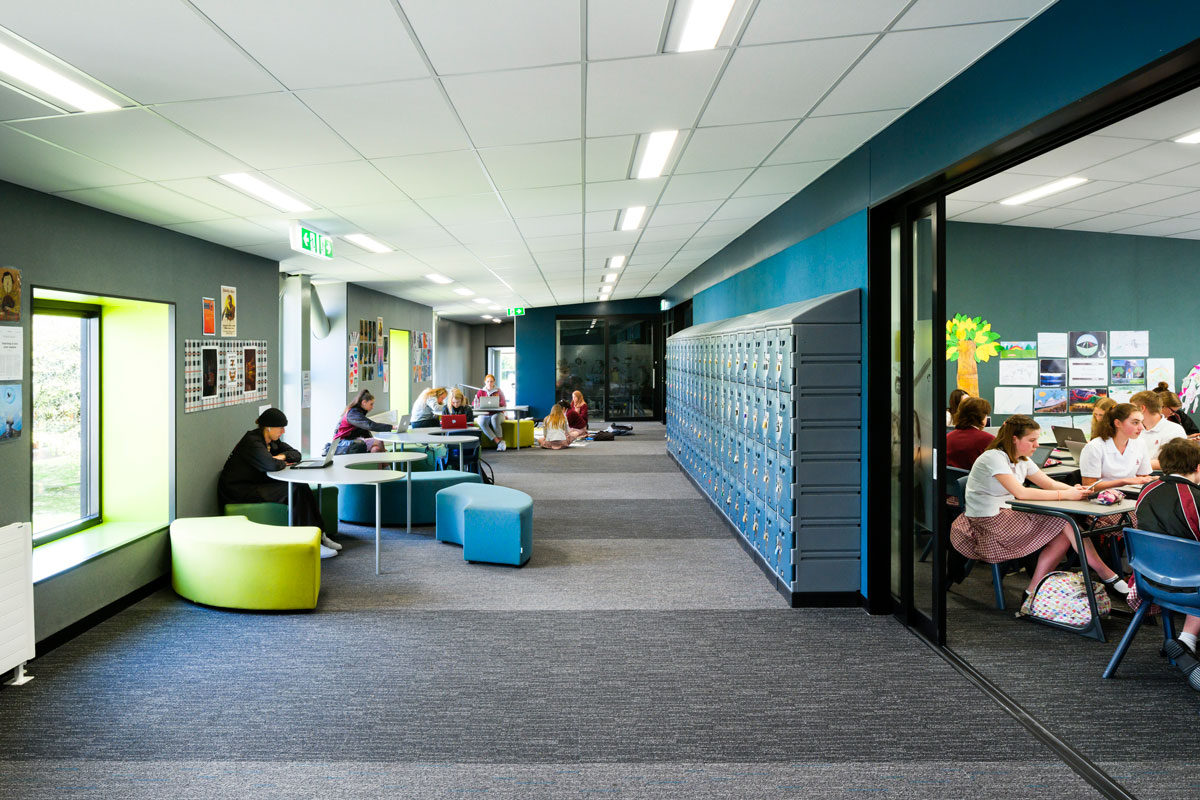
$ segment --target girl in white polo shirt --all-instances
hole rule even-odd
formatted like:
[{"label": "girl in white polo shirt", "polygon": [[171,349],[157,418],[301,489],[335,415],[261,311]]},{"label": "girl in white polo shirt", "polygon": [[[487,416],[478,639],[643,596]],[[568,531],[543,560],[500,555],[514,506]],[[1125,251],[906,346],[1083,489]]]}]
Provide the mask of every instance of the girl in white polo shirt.
[{"label": "girl in white polo shirt", "polygon": [[1144,484],[1150,481],[1151,459],[1143,441],[1139,438],[1143,429],[1143,413],[1134,405],[1121,402],[1106,412],[1104,420],[1097,426],[1097,436],[1084,447],[1080,456],[1080,469],[1083,486],[1090,488],[1093,492],[1112,487],[1131,484]]},{"label": "girl in white polo shirt", "polygon": [[1188,438],[1183,426],[1166,418],[1163,413],[1162,396],[1154,391],[1145,390],[1134,394],[1130,399],[1130,403],[1139,409],[1143,414],[1143,432],[1138,438],[1143,442],[1151,462],[1151,467],[1156,470],[1160,468],[1158,454],[1162,446],[1175,438]]},{"label": "girl in white polo shirt", "polygon": [[[1012,415],[1004,422],[992,443],[975,462],[967,479],[965,495],[965,512],[954,521],[950,532],[951,544],[966,558],[996,563],[1019,558],[1041,550],[1036,567],[1025,593],[1029,595],[1045,575],[1055,568],[1075,542],[1070,525],[1055,517],[1018,511],[1007,506],[1008,500],[1081,500],[1089,495],[1082,487],[1060,483],[1042,472],[1029,458],[1038,446],[1040,427],[1030,416]],[[1098,556],[1090,540],[1085,540],[1084,547],[1088,563],[1105,584],[1125,594],[1129,588]],[[1039,488],[1025,487],[1026,480]]]}]

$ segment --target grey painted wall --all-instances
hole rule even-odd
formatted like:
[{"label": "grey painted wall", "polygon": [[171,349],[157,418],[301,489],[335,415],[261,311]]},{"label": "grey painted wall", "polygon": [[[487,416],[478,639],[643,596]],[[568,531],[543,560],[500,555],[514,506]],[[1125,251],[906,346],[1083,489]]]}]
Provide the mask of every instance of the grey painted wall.
[{"label": "grey painted wall", "polygon": [[[177,516],[211,515],[217,512],[216,479],[227,455],[241,433],[252,426],[257,404],[244,404],[185,415],[182,371],[184,338],[202,338],[201,297],[220,298],[221,285],[237,286],[239,308],[238,337],[268,340],[271,353],[269,400],[278,401],[278,265],[271,261],[10,184],[0,183],[0,237],[4,242],[0,263],[22,270],[22,321],[25,342],[24,401],[25,430],[20,439],[0,445],[0,525],[30,519],[31,454],[29,361],[30,353],[30,300],[34,286],[171,303],[176,306],[175,379]],[[129,436],[162,437],[164,432],[130,430]],[[129,402],[137,401],[136,387],[130,387]]]},{"label": "grey painted wall", "polygon": [[477,376],[471,372],[471,332],[474,327],[479,327],[444,319],[438,319],[434,358],[434,385],[451,388],[461,383],[478,385]]}]

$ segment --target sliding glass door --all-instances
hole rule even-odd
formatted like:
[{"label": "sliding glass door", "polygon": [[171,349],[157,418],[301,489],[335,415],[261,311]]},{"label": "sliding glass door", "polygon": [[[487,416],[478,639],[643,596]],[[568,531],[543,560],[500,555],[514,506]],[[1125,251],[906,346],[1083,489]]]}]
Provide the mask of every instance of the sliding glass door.
[{"label": "sliding glass door", "polygon": [[658,360],[655,347],[655,334],[660,324],[658,317],[595,316],[597,317],[561,318],[557,321],[555,399],[569,402],[572,392],[578,390],[585,396],[591,419],[615,421],[648,420],[660,418],[658,395]]}]

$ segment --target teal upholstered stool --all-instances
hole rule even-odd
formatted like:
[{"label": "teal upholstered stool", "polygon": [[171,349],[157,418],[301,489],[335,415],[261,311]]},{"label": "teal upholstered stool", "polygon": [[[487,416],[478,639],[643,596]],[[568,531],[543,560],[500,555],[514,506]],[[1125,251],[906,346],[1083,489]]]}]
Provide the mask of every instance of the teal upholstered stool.
[{"label": "teal upholstered stool", "polygon": [[[266,525],[288,526],[288,509],[286,504],[263,502],[261,503],[237,503],[225,504],[223,511],[224,516],[244,516],[253,522]],[[320,504],[324,529],[327,533],[336,533],[338,529],[338,486],[322,486],[318,499]]]},{"label": "teal upholstered stool", "polygon": [[521,566],[530,559],[532,549],[532,498],[524,492],[500,486],[477,484],[460,484],[438,492],[436,498],[436,537],[439,541],[462,544],[464,561]]},{"label": "teal upholstered stool", "polygon": [[[432,524],[435,520],[435,497],[439,490],[460,484],[481,483],[479,474],[452,470],[412,473],[412,523],[418,525]],[[375,525],[375,485],[342,485],[338,500],[338,515],[340,519],[358,524]],[[407,496],[406,481],[400,480],[381,484],[381,524],[389,526],[405,526],[407,515]]]}]

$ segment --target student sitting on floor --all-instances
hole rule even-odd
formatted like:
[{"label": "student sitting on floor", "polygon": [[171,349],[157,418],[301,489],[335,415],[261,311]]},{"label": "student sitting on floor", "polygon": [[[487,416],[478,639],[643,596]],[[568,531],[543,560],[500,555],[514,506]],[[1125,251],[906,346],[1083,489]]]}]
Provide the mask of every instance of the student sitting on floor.
[{"label": "student sitting on floor", "polygon": [[1170,390],[1166,382],[1161,382],[1153,391],[1159,394],[1164,410],[1164,415],[1171,421],[1182,426],[1189,438],[1200,438],[1200,430],[1188,414],[1183,411],[1180,397]]},{"label": "student sitting on floor", "polygon": [[[1139,497],[1137,507],[1138,529],[1188,539],[1200,540],[1200,472],[1200,444],[1184,438],[1177,438],[1164,445],[1159,455],[1164,477],[1149,484]],[[1182,633],[1165,646],[1166,651],[1189,679],[1189,686],[1200,691],[1200,663],[1196,659],[1197,636],[1200,632],[1200,616],[1186,615]]]},{"label": "student sitting on floor", "polygon": [[1110,397],[1103,397],[1098,400],[1093,409],[1091,428],[1088,437],[1089,441],[1098,437],[1100,430],[1104,423],[1106,413],[1117,405],[1116,401]]},{"label": "student sitting on floor", "polygon": [[410,427],[414,428],[429,427],[439,427],[440,423],[439,416],[444,413],[444,407],[448,394],[446,388],[432,387],[422,391],[414,403],[410,416]]},{"label": "student sitting on floor", "polygon": [[588,407],[581,392],[577,390],[572,393],[570,408],[564,410],[570,430],[582,430],[586,436],[588,425]]},{"label": "student sitting on floor", "polygon": [[1173,439],[1186,438],[1186,433],[1182,426],[1165,418],[1162,412],[1162,396],[1152,391],[1145,390],[1135,393],[1130,399],[1130,403],[1142,411],[1144,429],[1139,438],[1143,443],[1151,460],[1151,469],[1159,470],[1158,454],[1161,447]]},{"label": "student sitting on floor", "polygon": [[1097,434],[1083,449],[1080,456],[1080,469],[1083,486],[1090,488],[1093,492],[1122,485],[1148,483],[1152,469],[1150,458],[1143,441],[1139,438],[1143,429],[1143,413],[1130,403],[1121,403],[1108,410],[1100,425],[1095,427]]},{"label": "student sitting on floor", "polygon": [[338,441],[360,439],[370,452],[376,453],[385,451],[384,442],[369,435],[373,432],[389,432],[393,430],[392,426],[370,420],[366,415],[373,410],[375,399],[369,390],[364,387],[344,411],[334,437],[334,447]]},{"label": "student sitting on floor", "polygon": [[[1082,500],[1089,494],[1080,486],[1070,486],[1056,481],[1041,471],[1029,458],[1038,446],[1040,427],[1030,416],[1012,415],[1000,428],[993,443],[976,460],[968,477],[965,494],[966,508],[951,526],[950,535],[953,548],[967,558],[994,564],[1021,558],[1041,550],[1026,592],[1022,612],[1027,613],[1033,590],[1044,577],[1058,565],[1068,551],[1076,546],[1071,526],[1059,518],[1015,510],[1007,506],[1008,500]],[[1085,539],[1084,547],[1088,563],[1106,585],[1124,594],[1128,592],[1127,584],[1099,558],[1091,541]],[[1025,487],[1026,479],[1040,488]]]},{"label": "student sitting on floor", "polygon": [[587,433],[586,429],[582,430],[574,430],[569,428],[563,407],[556,402],[551,408],[549,415],[543,420],[543,439],[540,447],[547,449],[562,449],[569,446],[574,441]]},{"label": "student sitting on floor", "polygon": [[976,460],[996,438],[984,430],[991,410],[990,403],[982,398],[966,397],[959,403],[955,418],[955,428],[948,433],[946,439],[946,462],[948,466],[960,469],[969,470]]}]

